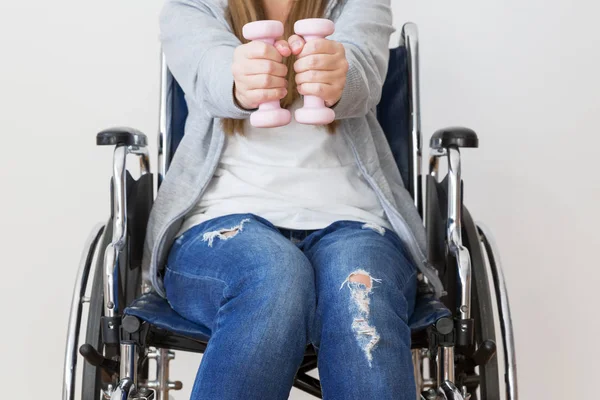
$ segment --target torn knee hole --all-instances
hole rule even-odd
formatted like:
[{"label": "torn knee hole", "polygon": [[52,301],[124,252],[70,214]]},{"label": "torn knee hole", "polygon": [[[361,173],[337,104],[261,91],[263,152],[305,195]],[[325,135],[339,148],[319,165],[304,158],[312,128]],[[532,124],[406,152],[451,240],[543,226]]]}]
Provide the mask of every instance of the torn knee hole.
[{"label": "torn knee hole", "polygon": [[240,224],[231,228],[216,230],[218,231],[206,232],[203,236],[203,241],[208,242],[208,246],[212,247],[214,239],[218,238],[221,240],[227,240],[232,238],[236,236],[239,232],[243,231],[244,224],[250,221],[249,219],[245,219],[240,222]]},{"label": "torn knee hole", "polygon": [[[353,319],[352,326],[357,342],[365,354],[369,367],[372,367],[373,351],[380,339],[380,337],[374,325],[370,324],[369,317],[371,312],[370,307],[370,296],[372,295],[373,281],[381,283],[382,279],[373,278],[368,272],[362,269],[359,269],[350,273],[340,288],[341,289],[347,281],[350,288],[352,302],[350,306],[351,311],[355,314]],[[350,286],[350,282],[360,283],[365,287]]]},{"label": "torn knee hole", "polygon": [[371,288],[372,284],[371,277],[363,274],[361,273],[359,274],[353,273],[349,276],[348,281],[351,282],[356,282],[363,283],[367,288]]},{"label": "torn knee hole", "polygon": [[344,281],[340,287],[340,289],[347,283],[354,282],[363,284],[366,288],[369,293],[373,285],[373,281],[377,282],[381,282],[381,279],[373,278],[368,272],[363,269],[358,269],[349,274],[345,281]]},{"label": "torn knee hole", "polygon": [[225,237],[228,238],[233,236],[238,233],[239,229],[237,228],[230,230],[224,230],[220,231],[220,234]]}]

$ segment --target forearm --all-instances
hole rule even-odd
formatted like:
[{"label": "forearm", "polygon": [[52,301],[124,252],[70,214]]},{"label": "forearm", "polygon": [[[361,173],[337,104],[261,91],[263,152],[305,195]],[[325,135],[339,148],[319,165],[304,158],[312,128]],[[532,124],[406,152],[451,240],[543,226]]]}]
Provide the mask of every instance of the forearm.
[{"label": "forearm", "polygon": [[380,100],[382,87],[386,77],[389,58],[389,43],[390,35],[394,32],[391,9],[389,0],[371,0],[367,2],[359,0],[348,0],[341,12],[340,16],[336,22],[336,31],[329,39],[338,41],[344,46],[349,67],[346,77],[346,83],[340,99],[334,107],[337,119],[360,117],[366,115],[370,109],[374,108]]},{"label": "forearm", "polygon": [[235,48],[241,43],[229,29],[224,19],[215,17],[200,0],[168,0],[164,6],[160,16],[160,35],[162,47],[168,67],[173,75],[192,102],[201,106],[213,117],[242,119],[247,117],[251,112],[238,106],[234,99],[233,86],[234,80],[231,68]]}]

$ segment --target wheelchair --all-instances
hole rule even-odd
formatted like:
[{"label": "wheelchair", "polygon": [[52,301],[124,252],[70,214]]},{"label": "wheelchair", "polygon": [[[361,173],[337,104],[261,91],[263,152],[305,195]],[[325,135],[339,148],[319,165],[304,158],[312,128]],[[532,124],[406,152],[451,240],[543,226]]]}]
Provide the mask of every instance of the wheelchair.
[{"label": "wheelchair", "polygon": [[[427,174],[421,173],[421,146],[419,94],[418,34],[416,24],[407,23],[403,27],[399,46],[390,50],[389,67],[377,113],[405,184],[423,218],[428,237],[428,255],[444,284],[445,295],[436,299],[425,277],[419,275],[419,291],[414,312],[410,320],[414,374],[417,390],[417,400],[450,399],[514,400],[518,398],[515,348],[507,292],[496,248],[488,231],[474,221],[463,201],[460,149],[478,147],[478,137],[473,130],[458,127],[439,130],[430,139],[431,154]],[[204,353],[211,332],[177,315],[165,300],[152,291],[148,273],[141,268],[142,251],[147,221],[154,198],[154,179],[150,167],[146,135],[131,128],[112,128],[97,134],[97,145],[114,145],[114,160],[111,184],[111,214],[106,223],[94,227],[84,247],[75,285],[69,322],[64,369],[63,400],[136,399],[169,400],[169,392],[181,389],[183,383],[169,380],[169,363],[174,357],[174,350]],[[182,89],[170,73],[163,56],[162,65],[157,187],[161,183],[184,132],[187,109]],[[306,374],[317,368],[317,353],[310,344],[295,377],[294,386],[318,398],[323,398],[319,380]],[[133,179],[125,161],[130,153],[139,158],[139,178]],[[440,173],[440,161],[447,159],[447,167]]]}]

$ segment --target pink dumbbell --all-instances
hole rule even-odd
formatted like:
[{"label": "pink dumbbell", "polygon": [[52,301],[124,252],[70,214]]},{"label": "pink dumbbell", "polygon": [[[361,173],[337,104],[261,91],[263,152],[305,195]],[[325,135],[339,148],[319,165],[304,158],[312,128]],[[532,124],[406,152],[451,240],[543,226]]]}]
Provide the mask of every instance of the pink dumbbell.
[{"label": "pink dumbbell", "polygon": [[[296,121],[304,124],[321,125],[325,125],[334,121],[335,117],[335,113],[332,109],[325,107],[324,100],[318,97],[308,95],[304,97],[304,107],[296,110],[295,115]],[[294,26],[295,33],[303,37],[306,42],[331,35],[335,29],[334,23],[328,19],[312,18],[297,21]]]},{"label": "pink dumbbell", "polygon": [[[291,114],[289,110],[281,108],[279,100],[260,104],[258,110],[251,114],[250,121],[253,126],[263,128],[277,127],[289,124],[291,120]],[[243,37],[249,40],[258,40],[273,45],[278,37],[282,36],[284,32],[284,26],[281,21],[266,20],[247,23],[243,28]]]}]

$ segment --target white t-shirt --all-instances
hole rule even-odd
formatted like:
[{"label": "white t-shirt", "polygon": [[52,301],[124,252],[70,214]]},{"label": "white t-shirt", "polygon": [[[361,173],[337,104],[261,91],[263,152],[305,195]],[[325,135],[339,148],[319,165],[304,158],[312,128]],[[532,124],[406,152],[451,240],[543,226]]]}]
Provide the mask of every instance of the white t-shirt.
[{"label": "white t-shirt", "polygon": [[[375,193],[361,174],[357,166],[352,152],[341,133],[329,133],[326,127],[299,124],[294,119],[286,126],[275,128],[255,128],[246,122],[244,134],[226,135],[224,150],[215,173],[199,201],[186,216],[178,235],[203,221],[220,216],[237,213],[253,213],[262,217],[279,227],[293,229],[321,229],[338,220],[350,220],[372,223],[392,229]],[[300,100],[291,106],[291,112],[303,104]]]}]

